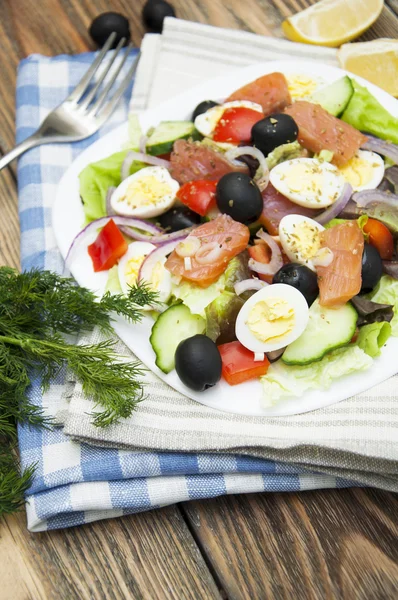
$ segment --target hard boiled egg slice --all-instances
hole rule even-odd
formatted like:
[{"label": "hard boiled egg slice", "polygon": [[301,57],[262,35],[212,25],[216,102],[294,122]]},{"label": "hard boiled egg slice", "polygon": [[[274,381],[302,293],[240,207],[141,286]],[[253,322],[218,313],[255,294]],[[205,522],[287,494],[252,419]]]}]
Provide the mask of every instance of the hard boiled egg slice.
[{"label": "hard boiled egg slice", "polygon": [[319,256],[321,245],[320,233],[324,230],[324,227],[311,218],[295,214],[291,214],[282,218],[279,225],[279,237],[284,252],[291,261],[305,265],[315,271],[314,259]]},{"label": "hard boiled egg slice", "polygon": [[369,189],[376,189],[384,177],[385,168],[383,159],[377,154],[371,151],[362,150],[358,150],[354,157],[348,161],[345,165],[338,169],[345,181],[350,183],[354,191],[359,191]]},{"label": "hard boiled egg slice", "polygon": [[281,163],[273,168],[270,173],[270,180],[272,184],[280,193],[293,202],[304,207],[318,209],[326,208],[335,202],[341,194],[345,181],[337,168],[333,165],[327,162],[323,162],[317,159],[305,158],[295,158]]},{"label": "hard boiled egg slice", "polygon": [[126,178],[117,188],[112,195],[111,202],[112,207],[117,214],[142,218],[152,218],[164,213],[173,205],[179,186],[178,182],[171,177],[169,172],[165,167],[155,166],[151,166],[142,169]]},{"label": "hard boiled egg slice", "polygon": [[223,112],[228,108],[237,107],[242,107],[249,108],[263,114],[263,109],[259,104],[248,101],[232,101],[212,108],[202,114],[197,116],[195,120],[195,127],[204,137],[211,137],[218,122],[222,116]]},{"label": "hard boiled egg slice", "polygon": [[255,353],[270,352],[284,347],[296,340],[303,332],[308,322],[308,305],[303,295],[297,289],[285,284],[272,284],[258,291],[245,302],[238,315],[235,329],[236,335],[241,344]]},{"label": "hard boiled egg slice", "polygon": [[[139,242],[137,241],[130,244],[125,255],[120,260],[118,266],[118,274],[121,287],[124,294],[128,294],[130,287],[137,284],[140,268],[145,259],[156,247],[152,244],[148,242]],[[165,269],[166,256],[155,264],[152,273],[149,285],[152,289],[158,292],[159,302],[166,302],[169,298],[171,294],[171,273]]]}]

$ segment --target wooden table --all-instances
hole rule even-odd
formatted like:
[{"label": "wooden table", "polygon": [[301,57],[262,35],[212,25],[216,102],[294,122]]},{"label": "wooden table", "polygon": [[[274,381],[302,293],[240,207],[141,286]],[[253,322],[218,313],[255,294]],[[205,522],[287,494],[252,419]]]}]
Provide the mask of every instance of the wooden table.
[{"label": "wooden table", "polygon": [[[350,599],[394,599],[398,597],[398,496],[375,490],[353,489],[235,496],[186,503],[154,511],[62,531],[34,534],[27,532],[24,512],[2,521],[0,528],[0,600],[50,600],[144,598],[149,600],[182,599]],[[101,12],[113,10],[127,14],[131,23],[133,42],[138,46],[144,33],[140,16],[143,0],[2,0],[0,7],[0,113],[1,117],[0,152],[6,153],[14,145],[14,96],[16,71],[19,60],[31,53],[53,54],[82,52],[93,48],[87,30],[92,19]],[[314,2],[305,0],[173,0],[178,16],[182,18],[282,37],[280,23],[283,18]],[[19,230],[17,214],[16,164],[0,173],[1,220],[0,243],[0,264],[19,265]],[[380,37],[398,37],[398,0],[388,0],[376,25],[363,36],[364,40]]]}]

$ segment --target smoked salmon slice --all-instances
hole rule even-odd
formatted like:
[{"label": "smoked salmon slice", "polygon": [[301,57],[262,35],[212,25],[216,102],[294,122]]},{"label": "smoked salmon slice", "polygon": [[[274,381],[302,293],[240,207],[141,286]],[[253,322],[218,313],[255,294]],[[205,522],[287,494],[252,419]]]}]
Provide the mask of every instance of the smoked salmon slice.
[{"label": "smoked salmon slice", "polygon": [[224,175],[231,172],[237,172],[248,173],[248,167],[243,164],[239,167],[232,164],[219,152],[202,144],[180,139],[175,142],[173,148],[170,158],[170,175],[181,184],[202,179],[217,181]]},{"label": "smoked salmon slice", "polygon": [[313,218],[320,212],[317,210],[300,206],[292,202],[284,196],[269,183],[268,185],[262,193],[263,201],[263,210],[259,219],[260,223],[264,226],[270,235],[278,235],[279,225],[280,222],[283,217],[289,214],[296,214],[308,217]]},{"label": "smoked salmon slice", "polygon": [[271,114],[280,112],[291,103],[291,99],[286,78],[282,73],[275,72],[263,76],[233,92],[225,101],[226,102],[241,100],[251,101],[261,105],[263,109],[265,117]]},{"label": "smoked salmon slice", "polygon": [[344,122],[330,114],[319,105],[304,101],[297,101],[286,108],[284,112],[290,115],[295,121],[299,129],[298,142],[305,148],[315,153],[319,153],[322,150],[330,150],[333,154],[332,162],[337,166],[342,166],[353,157],[362,144],[366,142],[368,138],[349,124]]},{"label": "smoked salmon slice", "polygon": [[324,306],[337,306],[345,303],[360,292],[362,281],[361,275],[362,267],[362,258],[364,247],[364,239],[362,231],[356,221],[348,221],[324,230],[321,234],[321,246],[329,248],[333,253],[333,259],[330,265],[326,267],[317,266],[318,281],[320,296],[320,304]]},{"label": "smoked salmon slice", "polygon": [[200,238],[202,250],[209,249],[209,262],[197,261],[194,255],[190,260],[190,268],[186,269],[186,261],[174,250],[166,261],[165,266],[173,275],[180,277],[203,288],[207,287],[216,280],[225,270],[230,260],[239,253],[246,249],[250,236],[248,227],[235,221],[229,215],[223,214],[215,219],[199,226],[190,235]]}]

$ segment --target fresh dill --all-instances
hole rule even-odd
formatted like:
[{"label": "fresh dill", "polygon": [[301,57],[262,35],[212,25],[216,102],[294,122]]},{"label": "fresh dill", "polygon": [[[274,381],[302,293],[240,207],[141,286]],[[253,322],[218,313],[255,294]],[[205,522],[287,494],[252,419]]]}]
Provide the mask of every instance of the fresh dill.
[{"label": "fresh dill", "polygon": [[111,334],[113,314],[121,315],[133,323],[141,319],[141,307],[154,304],[158,295],[143,284],[131,288],[128,296],[106,294],[100,299],[87,289],[77,286],[73,280],[48,271],[33,270],[20,273],[9,267],[0,267],[0,515],[14,512],[23,502],[24,494],[30,486],[34,470],[30,468],[21,473],[15,452],[16,428],[18,423],[47,427],[52,423],[29,398],[29,387],[32,381],[39,376],[43,389],[47,388],[53,378],[65,364],[82,386],[83,393],[94,402],[95,409],[92,415],[94,425],[104,427],[130,415],[144,396],[140,379],[142,370],[137,362],[128,362],[116,354],[111,340],[89,345],[76,345],[67,341],[67,336],[90,331],[97,327],[103,332]]}]

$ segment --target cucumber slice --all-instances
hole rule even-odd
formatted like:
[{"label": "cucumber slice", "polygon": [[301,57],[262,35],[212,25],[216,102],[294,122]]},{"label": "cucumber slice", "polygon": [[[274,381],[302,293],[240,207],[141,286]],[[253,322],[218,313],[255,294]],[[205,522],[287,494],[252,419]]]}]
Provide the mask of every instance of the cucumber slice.
[{"label": "cucumber slice", "polygon": [[351,80],[348,76],[345,76],[331,84],[324,87],[312,94],[308,101],[321,105],[326,111],[335,116],[338,116],[342,114],[349,102],[353,94],[354,90]]},{"label": "cucumber slice", "polygon": [[165,121],[156,126],[155,128],[149,136],[146,145],[146,150],[148,154],[156,156],[169,153],[172,150],[174,142],[178,139],[186,139],[191,138],[196,141],[202,137],[196,129],[194,124],[190,121]]},{"label": "cucumber slice", "polygon": [[175,365],[175,352],[179,343],[184,340],[197,334],[204,334],[206,327],[206,322],[200,315],[193,315],[187,307],[183,304],[178,304],[170,307],[158,317],[152,328],[150,339],[150,343],[156,355],[156,359],[155,363],[164,373],[168,373],[174,369]]},{"label": "cucumber slice", "polygon": [[325,354],[337,348],[348,344],[352,338],[356,330],[357,314],[353,306],[349,303],[337,308],[329,308],[320,305],[318,298],[311,306],[309,310],[309,320],[306,328],[300,337],[287,347],[282,356],[282,361],[287,364],[292,365],[304,365],[316,361],[321,360]]}]

